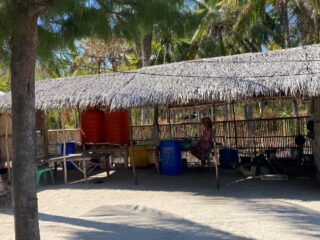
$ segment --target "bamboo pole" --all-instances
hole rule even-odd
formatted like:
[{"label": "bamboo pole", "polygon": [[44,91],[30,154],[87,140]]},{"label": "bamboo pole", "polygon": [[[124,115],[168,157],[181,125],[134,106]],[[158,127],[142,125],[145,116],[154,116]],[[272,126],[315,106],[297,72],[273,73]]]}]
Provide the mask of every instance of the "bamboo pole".
[{"label": "bamboo pole", "polygon": [[130,154],[130,161],[132,165],[134,177],[134,184],[137,185],[138,183],[137,174],[135,165],[134,152],[133,144],[132,127],[131,110],[129,112],[129,122],[130,138],[130,146],[132,154]]},{"label": "bamboo pole", "polygon": [[60,117],[63,133],[63,158],[64,174],[64,181],[66,185],[67,183],[67,171],[66,154],[66,136],[65,125],[65,121],[64,116],[62,110],[60,112]]},{"label": "bamboo pole", "polygon": [[11,183],[12,178],[11,169],[10,158],[9,154],[8,137],[8,130],[9,126],[8,128],[9,122],[8,124],[9,113],[5,113],[5,122],[6,120],[5,129],[5,142],[6,156],[7,164],[8,174],[8,178]]}]

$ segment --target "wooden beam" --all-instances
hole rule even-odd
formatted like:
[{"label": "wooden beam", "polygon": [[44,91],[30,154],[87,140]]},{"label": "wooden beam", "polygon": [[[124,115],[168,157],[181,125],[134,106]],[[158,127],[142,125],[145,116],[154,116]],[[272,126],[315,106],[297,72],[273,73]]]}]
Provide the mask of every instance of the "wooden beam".
[{"label": "wooden beam", "polygon": [[212,118],[214,128],[213,130],[213,134],[214,152],[214,162],[216,178],[216,188],[219,189],[220,189],[220,185],[219,168],[219,148],[217,144],[216,133],[216,129],[215,125],[216,121],[216,110],[215,105],[213,105],[212,110]]},{"label": "wooden beam", "polygon": [[47,115],[48,114],[44,111],[41,112],[42,122],[43,122],[41,132],[42,132],[43,146],[43,153],[45,158],[47,158],[49,155],[49,134],[48,136],[49,125]]},{"label": "wooden beam", "polygon": [[12,179],[11,168],[10,157],[8,141],[9,141],[8,138],[9,121],[9,113],[5,113],[5,141],[6,157],[7,162],[8,176],[9,181],[10,183]]},{"label": "wooden beam", "polygon": [[232,107],[233,116],[234,126],[235,142],[235,147],[238,148],[238,143],[237,130],[237,126],[235,112],[235,107],[233,102]]},{"label": "wooden beam", "polygon": [[155,107],[154,110],[153,128],[153,143],[155,150],[154,148],[155,160],[155,164],[156,170],[158,175],[160,175],[160,168],[159,159],[160,161],[159,154],[159,148],[160,136],[158,120],[158,107]]},{"label": "wooden beam", "polygon": [[130,161],[132,165],[134,177],[134,184],[137,185],[138,183],[137,174],[135,164],[133,143],[132,128],[132,124],[131,109],[129,112],[129,123],[130,139],[130,146],[132,153],[131,155],[130,153]]},{"label": "wooden beam", "polygon": [[67,183],[67,170],[66,153],[66,139],[65,122],[64,115],[62,110],[60,110],[60,115],[61,125],[63,132],[63,158],[64,174],[64,181],[66,185]]}]

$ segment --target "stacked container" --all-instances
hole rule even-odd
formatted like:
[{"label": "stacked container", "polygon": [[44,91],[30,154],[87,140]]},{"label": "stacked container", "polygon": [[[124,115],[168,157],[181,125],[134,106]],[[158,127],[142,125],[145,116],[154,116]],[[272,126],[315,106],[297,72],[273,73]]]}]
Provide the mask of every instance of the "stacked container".
[{"label": "stacked container", "polygon": [[110,112],[104,112],[99,110],[91,109],[84,111],[81,115],[81,138],[83,143],[93,143],[91,144],[101,143],[105,142],[113,144],[130,144],[129,115],[128,111]]},{"label": "stacked container", "polygon": [[83,143],[94,143],[92,144],[104,142],[104,112],[99,110],[90,109],[85,111],[81,113],[81,138]]}]

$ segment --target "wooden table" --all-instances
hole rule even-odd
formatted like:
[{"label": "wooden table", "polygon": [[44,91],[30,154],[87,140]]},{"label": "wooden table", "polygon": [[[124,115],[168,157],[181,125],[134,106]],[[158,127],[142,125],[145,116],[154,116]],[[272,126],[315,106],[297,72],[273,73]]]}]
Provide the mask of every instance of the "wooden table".
[{"label": "wooden table", "polygon": [[[65,160],[64,169],[64,182],[68,184],[66,162],[70,162],[73,166],[83,174],[85,182],[87,182],[87,176],[95,169],[100,165],[91,161],[92,157],[97,157],[97,155],[92,154],[81,153],[83,154],[72,154],[65,156],[52,157],[50,158],[42,159],[42,162],[47,163],[57,163],[64,162]],[[101,154],[100,157],[102,157]],[[89,169],[87,168],[90,167]]]},{"label": "wooden table", "polygon": [[58,163],[63,162],[64,166],[64,182],[66,183],[68,182],[67,177],[67,170],[66,163],[69,162],[78,170],[82,173],[86,182],[87,182],[87,176],[95,169],[100,165],[91,161],[92,159],[97,158],[99,159],[104,158],[107,176],[110,176],[110,165],[111,157],[114,153],[119,152],[123,152],[124,154],[125,167],[128,167],[128,145],[111,145],[107,143],[103,143],[101,144],[86,144],[86,146],[89,146],[89,149],[84,148],[85,151],[83,153],[75,154],[71,154],[64,156],[59,156],[47,158],[42,158],[40,162],[49,163]]},{"label": "wooden table", "polygon": [[83,150],[85,153],[96,154],[106,154],[110,156],[111,155],[114,153],[119,152],[123,152],[124,154],[124,158],[125,168],[128,168],[129,163],[128,160],[128,146],[126,143],[125,145],[106,143],[108,142],[104,143],[87,143],[83,144]]}]

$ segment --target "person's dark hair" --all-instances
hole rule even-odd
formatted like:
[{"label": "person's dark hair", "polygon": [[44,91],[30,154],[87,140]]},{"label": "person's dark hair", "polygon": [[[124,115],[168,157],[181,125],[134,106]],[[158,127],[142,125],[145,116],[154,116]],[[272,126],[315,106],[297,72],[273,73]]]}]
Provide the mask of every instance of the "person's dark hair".
[{"label": "person's dark hair", "polygon": [[211,119],[208,117],[204,118],[203,117],[202,121],[204,125],[209,127],[210,128],[214,127],[213,126],[213,123]]}]

